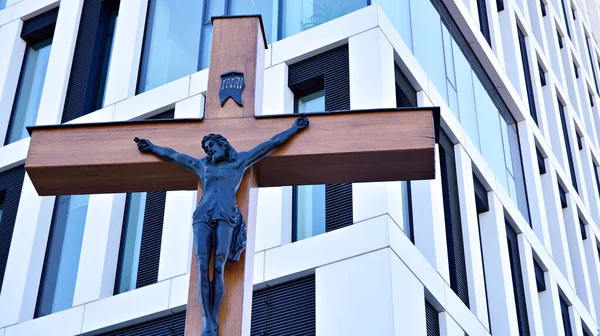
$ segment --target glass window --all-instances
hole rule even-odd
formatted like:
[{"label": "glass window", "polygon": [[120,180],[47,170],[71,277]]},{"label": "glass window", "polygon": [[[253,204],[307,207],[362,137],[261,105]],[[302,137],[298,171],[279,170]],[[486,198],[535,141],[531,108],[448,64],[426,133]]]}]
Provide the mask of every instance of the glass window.
[{"label": "glass window", "polygon": [[412,21],[413,42],[414,54],[444,99],[447,99],[446,77],[444,51],[442,33],[442,24],[438,13],[430,1],[411,1],[411,17],[420,19]]},{"label": "glass window", "polygon": [[371,0],[371,4],[378,4],[382,7],[384,11],[411,51],[413,50],[411,22],[410,7],[410,0]]},{"label": "glass window", "polygon": [[76,195],[72,196],[58,196],[56,199],[42,276],[38,298],[36,313],[36,317],[40,317],[72,307],[79,260],[88,204],[89,195]]},{"label": "glass window", "polygon": [[297,109],[298,113],[317,112],[321,112],[325,111],[325,91],[320,89],[319,91],[300,97],[297,102]]},{"label": "glass window", "polygon": [[136,288],[138,267],[141,247],[141,241],[147,193],[142,192],[140,193],[132,193],[128,194],[121,238],[119,257],[115,287],[115,294],[123,293]]},{"label": "glass window", "polygon": [[295,188],[296,211],[295,218],[295,227],[293,241],[296,241],[311,237],[325,232],[325,185],[315,185],[313,186],[299,186]]},{"label": "glass window", "polygon": [[148,5],[148,11],[138,86],[138,92],[144,92],[161,85],[193,73],[197,71],[200,53],[200,45],[203,20],[197,19],[202,17],[203,1],[187,1],[151,0]]},{"label": "glass window", "polygon": [[6,7],[6,4],[7,0],[0,0],[0,9],[2,9]]},{"label": "glass window", "polygon": [[229,11],[231,15],[245,15],[260,14],[262,17],[267,43],[271,43],[276,40],[276,31],[272,28],[277,26],[277,16],[272,14],[278,12],[278,7],[279,1],[275,0],[230,0]]},{"label": "glass window", "polygon": [[[320,185],[306,185],[294,187],[295,212],[293,234],[293,241],[296,241],[314,236],[325,232],[326,228],[325,222],[326,218],[325,210],[326,198],[326,186],[322,184]],[[323,89],[297,98],[296,107],[296,113],[322,112],[325,111],[325,93]]]},{"label": "glass window", "polygon": [[103,53],[97,92],[96,93],[94,110],[98,110],[104,106],[105,94],[108,76],[107,75],[110,67],[112,50],[115,30],[118,18],[118,8],[109,12],[106,29],[104,45],[103,46]]},{"label": "glass window", "polygon": [[280,38],[285,38],[311,28],[327,22],[354,11],[367,6],[368,0],[282,0],[281,25]]},{"label": "glass window", "polygon": [[18,88],[8,129],[5,144],[9,144],[22,139],[28,137],[27,127],[35,124],[37,116],[49,58],[51,48],[52,38],[28,46],[26,52],[19,80]]}]

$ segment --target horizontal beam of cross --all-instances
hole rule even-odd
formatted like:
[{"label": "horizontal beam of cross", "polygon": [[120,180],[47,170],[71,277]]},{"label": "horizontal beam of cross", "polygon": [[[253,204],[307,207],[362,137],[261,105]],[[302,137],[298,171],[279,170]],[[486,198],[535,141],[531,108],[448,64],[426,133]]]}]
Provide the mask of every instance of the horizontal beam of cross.
[{"label": "horizontal beam of cross", "polygon": [[[197,157],[205,155],[200,145],[204,134],[215,133],[223,134],[238,151],[246,151],[289,127],[298,114],[255,118],[251,117],[203,120],[162,120],[76,125],[40,126],[31,128],[32,135],[26,168],[39,194],[51,195],[128,192],[162,190],[197,190],[198,180],[194,174],[173,163],[164,162],[152,155],[139,153],[133,137],[147,138],[157,145],[171,147],[178,151]],[[439,120],[439,108],[416,108],[412,109],[390,109],[328,113],[309,115],[310,126],[289,143],[276,150],[257,164],[257,178],[259,186],[271,186],[429,179],[434,177],[435,158],[434,146]]]}]

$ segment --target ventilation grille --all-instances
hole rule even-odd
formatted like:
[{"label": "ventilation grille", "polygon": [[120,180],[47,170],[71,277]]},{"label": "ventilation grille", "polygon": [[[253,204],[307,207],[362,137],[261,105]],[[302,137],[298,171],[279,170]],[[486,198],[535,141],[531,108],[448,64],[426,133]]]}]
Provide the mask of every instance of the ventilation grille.
[{"label": "ventilation grille", "polygon": [[349,61],[348,46],[344,45],[331,50],[294,64],[289,66],[289,70],[288,85],[296,95],[299,88],[303,88],[306,82],[322,77],[325,94],[325,111],[350,110],[349,69]]},{"label": "ventilation grille", "polygon": [[352,190],[352,184],[327,184],[325,187],[325,192],[326,232],[332,231],[341,228],[348,226],[353,224]]},{"label": "ventilation grille", "polygon": [[101,334],[101,336],[184,336],[185,325],[186,311],[185,311],[157,319],[121,329],[111,332]]},{"label": "ventilation grille", "polygon": [[315,279],[313,275],[302,279],[271,287],[253,293],[251,325],[251,336],[299,335],[306,336],[316,335],[315,288]]},{"label": "ventilation grille", "polygon": [[440,336],[439,320],[439,316],[437,311],[430,303],[426,301],[425,304],[426,324],[427,336]]},{"label": "ventilation grille", "polygon": [[[137,288],[152,284],[157,282],[158,272],[160,260],[160,251],[161,247],[166,195],[165,191],[147,192],[141,242],[136,287]],[[154,120],[174,119],[174,110],[170,110],[148,118]]]},{"label": "ventilation grille", "polygon": [[0,221],[0,292],[2,289],[2,284],[14,229],[15,222],[19,205],[25,172],[24,166],[18,166],[7,171],[0,173],[0,202],[4,202],[2,214]]},{"label": "ventilation grille", "polygon": [[71,70],[62,118],[62,124],[91,112],[91,97],[95,88],[95,83],[91,83],[90,79],[97,77],[92,73],[100,67],[97,53],[94,49],[100,43],[101,35],[97,33],[100,19],[100,13],[102,9],[102,1],[84,1]]}]

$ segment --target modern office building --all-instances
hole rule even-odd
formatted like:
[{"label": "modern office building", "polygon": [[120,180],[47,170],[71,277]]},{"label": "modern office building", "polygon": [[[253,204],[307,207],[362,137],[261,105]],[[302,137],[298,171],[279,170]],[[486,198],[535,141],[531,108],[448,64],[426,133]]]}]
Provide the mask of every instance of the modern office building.
[{"label": "modern office building", "polygon": [[0,0],[0,336],[61,335],[183,335],[192,249],[191,215],[197,202],[195,191],[173,191],[39,197],[24,168],[30,140],[25,126],[54,124],[201,117],[204,109],[212,30],[211,15],[261,14],[269,45],[265,59],[263,114],[274,114],[399,107],[441,106],[441,127],[435,180],[277,187],[259,189],[251,335],[473,335],[599,335],[600,311],[600,0]]}]

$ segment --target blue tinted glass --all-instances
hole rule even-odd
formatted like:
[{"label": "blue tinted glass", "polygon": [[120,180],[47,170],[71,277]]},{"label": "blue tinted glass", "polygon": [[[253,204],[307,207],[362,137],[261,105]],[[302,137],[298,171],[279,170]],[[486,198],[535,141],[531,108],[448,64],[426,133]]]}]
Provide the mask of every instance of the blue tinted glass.
[{"label": "blue tinted glass", "polygon": [[445,63],[442,33],[442,24],[438,13],[429,0],[422,0],[416,1],[412,0],[410,5],[411,17],[419,19],[412,21],[413,43],[413,52],[421,65],[444,99],[447,99]]},{"label": "blue tinted glass", "polygon": [[198,0],[190,1],[151,0],[148,6],[148,12],[138,87],[138,92],[143,92],[185,76],[197,72],[200,52],[200,45],[203,20],[197,19],[202,17],[203,1]]},{"label": "blue tinted glass", "polygon": [[371,4],[379,4],[383,9],[386,15],[400,34],[411,51],[413,50],[410,8],[410,0],[372,0]]},{"label": "blue tinted glass", "polygon": [[211,50],[212,38],[213,31],[212,30],[212,22],[211,18],[215,16],[221,16],[226,14],[226,0],[204,0],[204,21],[202,27],[202,31],[200,53],[200,64],[199,69],[203,69],[208,68],[209,64]]},{"label": "blue tinted glass", "polygon": [[475,80],[474,87],[476,102],[477,115],[479,124],[479,132],[480,136],[481,152],[489,165],[496,174],[498,178],[507,189],[506,165],[504,159],[502,132],[500,125],[500,115],[495,105],[487,93],[479,80]]},{"label": "blue tinted glass", "polygon": [[272,28],[277,26],[277,15],[274,16],[273,13],[277,13],[278,0],[230,0],[230,15],[241,15],[260,14],[262,17],[267,43],[271,43],[276,40],[276,30]]},{"label": "blue tinted glass", "polygon": [[297,112],[299,113],[316,112],[320,112],[325,111],[325,91],[321,90],[316,92],[299,98],[298,103]]},{"label": "blue tinted glass", "polygon": [[281,0],[282,6],[282,17],[280,38],[285,38],[311,28],[327,22],[354,11],[367,6],[367,0]]},{"label": "blue tinted glass", "polygon": [[325,232],[325,185],[313,185],[311,186],[298,186],[296,194],[296,218],[295,239],[296,241],[311,237]]},{"label": "blue tinted glass", "polygon": [[138,267],[144,216],[146,200],[146,193],[131,193],[128,196],[125,216],[123,226],[116,281],[115,288],[115,294],[122,293],[136,288]]},{"label": "blue tinted glass", "polygon": [[2,9],[6,7],[6,4],[7,0],[0,0],[0,9]]},{"label": "blue tinted glass", "polygon": [[89,195],[78,195],[76,196],[57,196],[50,233],[38,299],[36,316],[40,317],[72,307],[79,260],[81,251],[81,246],[87,211]]},{"label": "blue tinted glass", "polygon": [[107,74],[110,67],[112,50],[115,30],[118,18],[118,10],[110,12],[107,27],[104,48],[104,52],[102,60],[102,66],[100,74],[98,89],[96,99],[95,108],[96,110],[102,108],[104,104],[106,87],[108,78]]},{"label": "blue tinted glass", "polygon": [[52,39],[48,39],[33,45],[28,46],[21,73],[10,122],[5,143],[9,144],[22,139],[28,137],[27,127],[35,124],[37,116],[51,48]]},{"label": "blue tinted glass", "polygon": [[410,190],[410,181],[401,181],[402,195],[402,199],[403,205],[402,203],[403,226],[403,230],[405,234],[409,239],[413,240],[412,215],[412,206]]},{"label": "blue tinted glass", "polygon": [[464,55],[457,47],[454,51],[455,70],[458,76],[456,76],[457,84],[459,119],[475,146],[480,149],[478,123],[475,105],[475,100],[473,84],[474,75],[471,69],[471,67]]}]

